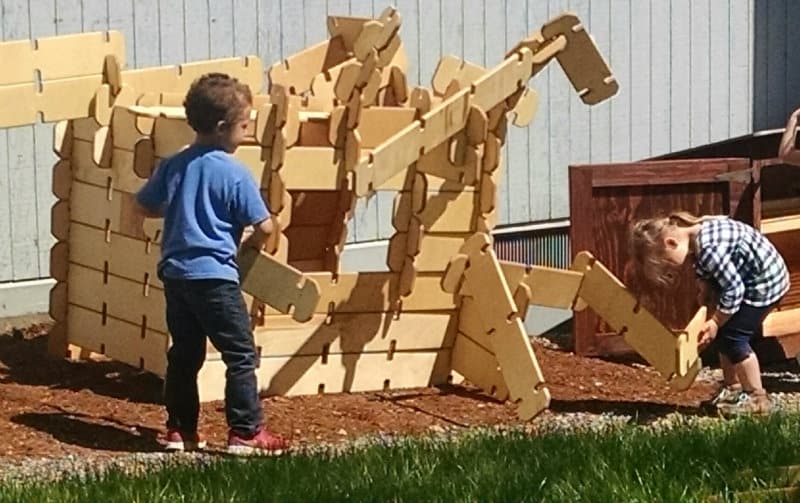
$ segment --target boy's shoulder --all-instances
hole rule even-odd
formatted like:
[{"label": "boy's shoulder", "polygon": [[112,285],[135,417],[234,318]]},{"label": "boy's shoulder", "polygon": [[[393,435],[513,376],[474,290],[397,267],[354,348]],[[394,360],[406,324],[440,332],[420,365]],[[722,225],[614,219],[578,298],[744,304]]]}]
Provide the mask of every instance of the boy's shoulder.
[{"label": "boy's shoulder", "polygon": [[175,164],[187,166],[194,163],[200,163],[204,168],[215,170],[216,174],[224,178],[233,178],[238,179],[245,175],[249,175],[249,170],[244,164],[233,156],[220,149],[210,149],[195,145],[191,145],[182,151],[175,154],[165,161],[171,164]]}]

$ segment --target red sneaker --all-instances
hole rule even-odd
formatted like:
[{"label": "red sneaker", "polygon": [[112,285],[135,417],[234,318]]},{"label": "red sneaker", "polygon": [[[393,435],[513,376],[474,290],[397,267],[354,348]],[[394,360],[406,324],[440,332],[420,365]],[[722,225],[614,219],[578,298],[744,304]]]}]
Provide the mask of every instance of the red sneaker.
[{"label": "red sneaker", "polygon": [[185,432],[175,429],[168,429],[165,440],[165,449],[169,451],[193,451],[205,449],[207,443],[203,438],[202,440],[197,432]]},{"label": "red sneaker", "polygon": [[258,433],[249,438],[236,433],[231,430],[228,437],[228,453],[238,455],[250,455],[257,454],[261,455],[278,456],[288,449],[289,445],[288,441],[277,435],[272,433],[265,429],[261,429]]}]

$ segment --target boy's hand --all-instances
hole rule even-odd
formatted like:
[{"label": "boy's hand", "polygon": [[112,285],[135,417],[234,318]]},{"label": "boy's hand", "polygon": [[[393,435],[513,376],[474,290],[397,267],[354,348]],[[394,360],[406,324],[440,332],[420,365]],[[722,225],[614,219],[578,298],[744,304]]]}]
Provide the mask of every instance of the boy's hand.
[{"label": "boy's hand", "polygon": [[700,332],[698,343],[698,347],[701,349],[707,346],[714,340],[718,333],[719,327],[716,321],[713,318],[706,321],[703,327]]},{"label": "boy's hand", "polygon": [[260,233],[251,231],[245,235],[243,234],[242,238],[241,247],[244,248],[252,248],[258,251],[262,250],[264,246],[264,235]]}]

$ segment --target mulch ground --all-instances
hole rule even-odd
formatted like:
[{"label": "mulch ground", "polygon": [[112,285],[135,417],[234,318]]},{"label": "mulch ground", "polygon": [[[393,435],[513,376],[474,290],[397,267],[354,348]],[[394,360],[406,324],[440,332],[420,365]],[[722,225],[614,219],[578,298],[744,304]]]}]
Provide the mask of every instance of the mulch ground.
[{"label": "mulch ground", "polygon": [[[59,457],[69,455],[105,456],[125,452],[161,451],[157,438],[163,434],[164,410],[160,402],[162,382],[153,376],[114,362],[52,360],[45,356],[48,323],[39,323],[21,329],[13,328],[0,336],[0,462],[32,457]],[[311,444],[356,438],[368,434],[413,434],[461,427],[521,424],[511,404],[498,402],[469,387],[447,386],[443,387],[384,392],[292,397],[271,397],[264,400],[270,428],[292,439],[295,444]],[[542,420],[569,412],[616,413],[643,417],[662,416],[676,411],[699,412],[699,403],[713,394],[713,385],[699,380],[687,392],[672,392],[657,373],[644,366],[585,358],[536,342],[534,349],[548,383],[552,397],[551,408],[542,414]],[[201,428],[212,446],[222,447],[227,439],[222,402],[203,404]]]}]

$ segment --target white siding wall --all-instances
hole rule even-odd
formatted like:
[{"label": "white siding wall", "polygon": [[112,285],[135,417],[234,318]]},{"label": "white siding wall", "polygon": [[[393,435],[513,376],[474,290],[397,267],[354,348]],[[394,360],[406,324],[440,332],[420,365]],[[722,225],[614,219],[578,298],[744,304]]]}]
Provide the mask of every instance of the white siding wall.
[{"label": "white siding wall", "polygon": [[[779,126],[800,97],[800,67],[788,64],[800,45],[800,6],[791,0],[427,0],[395,0],[404,20],[401,34],[411,59],[409,83],[428,85],[440,54],[455,54],[488,66],[499,62],[507,49],[550,17],[564,10],[576,11],[594,37],[620,82],[620,93],[609,102],[590,109],[579,101],[556,64],[532,81],[542,100],[533,126],[509,131],[506,172],[500,191],[501,222],[508,224],[568,217],[567,165],[571,163],[621,161],[643,158],[746,133],[758,128]],[[255,53],[269,64],[325,37],[325,14],[377,15],[389,2],[373,0],[1,0],[0,41],[95,30],[117,29],[126,35],[129,66],[140,67]],[[0,131],[0,282],[47,277],[50,231],[51,126],[44,125]],[[384,193],[360,202],[349,240],[368,241],[390,236],[391,193]]]}]

